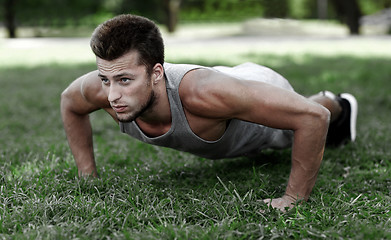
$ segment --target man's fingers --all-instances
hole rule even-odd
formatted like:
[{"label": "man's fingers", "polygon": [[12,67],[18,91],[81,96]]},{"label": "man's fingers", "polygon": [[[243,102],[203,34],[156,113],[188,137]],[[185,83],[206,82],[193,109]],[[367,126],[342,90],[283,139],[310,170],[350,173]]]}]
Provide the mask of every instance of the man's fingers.
[{"label": "man's fingers", "polygon": [[264,199],[263,202],[269,207],[271,206],[272,208],[280,210],[282,212],[286,212],[288,207],[288,209],[290,209],[294,206],[288,201],[286,201],[282,198],[277,198],[275,199]]}]

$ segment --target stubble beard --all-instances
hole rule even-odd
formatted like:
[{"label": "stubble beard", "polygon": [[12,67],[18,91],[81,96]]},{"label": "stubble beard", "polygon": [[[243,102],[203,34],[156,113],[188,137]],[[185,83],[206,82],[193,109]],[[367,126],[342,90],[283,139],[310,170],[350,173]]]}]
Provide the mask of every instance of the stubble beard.
[{"label": "stubble beard", "polygon": [[144,104],[140,106],[139,110],[126,116],[122,117],[118,116],[118,114],[117,113],[117,117],[119,121],[124,123],[128,123],[133,121],[144,113],[148,110],[152,108],[156,101],[156,96],[154,91],[151,91],[150,95],[149,95],[148,99]]}]

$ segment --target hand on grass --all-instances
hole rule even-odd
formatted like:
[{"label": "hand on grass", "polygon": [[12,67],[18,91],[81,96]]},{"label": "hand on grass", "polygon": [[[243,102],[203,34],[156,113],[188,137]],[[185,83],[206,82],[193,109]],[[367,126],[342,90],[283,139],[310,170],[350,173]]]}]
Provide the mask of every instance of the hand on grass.
[{"label": "hand on grass", "polygon": [[271,207],[279,210],[283,212],[289,211],[291,209],[296,205],[297,201],[298,200],[288,195],[285,195],[280,198],[272,199],[266,199],[262,200],[268,205],[266,206],[271,206]]},{"label": "hand on grass", "polygon": [[91,169],[82,169],[84,170],[79,169],[78,172],[79,177],[81,178],[98,177],[99,177],[97,171],[95,167]]}]

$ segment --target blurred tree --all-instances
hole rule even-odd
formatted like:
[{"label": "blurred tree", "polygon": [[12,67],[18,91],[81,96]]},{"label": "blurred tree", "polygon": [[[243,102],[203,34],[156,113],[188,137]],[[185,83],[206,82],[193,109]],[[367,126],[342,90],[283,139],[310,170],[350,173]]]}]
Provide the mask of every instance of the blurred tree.
[{"label": "blurred tree", "polygon": [[141,1],[131,0],[0,0],[0,6],[3,10],[0,14],[0,18],[4,20],[4,25],[7,29],[9,37],[16,37],[17,33],[16,28],[20,26],[40,26],[57,27],[83,25],[94,26],[115,15],[125,13],[138,14],[149,18],[159,23],[164,23],[170,32],[174,31],[179,18],[183,21],[239,21],[254,17],[276,17],[280,18],[291,17],[299,19],[319,18],[338,18],[348,26],[352,34],[359,34],[359,20],[362,13],[371,14],[391,5],[391,0],[305,0],[162,0],[145,0]]},{"label": "blurred tree", "polygon": [[291,17],[297,19],[311,19],[318,18],[317,11],[318,7],[317,5],[317,1],[311,0],[292,0],[289,2],[290,8],[290,13],[289,17]]},{"label": "blurred tree", "polygon": [[264,7],[264,14],[263,12],[264,17],[269,18],[284,18],[288,16],[290,11],[289,7],[288,0],[261,0],[261,2]]},{"label": "blurred tree", "polygon": [[113,12],[115,15],[125,13],[130,13],[144,16],[158,22],[163,22],[164,20],[164,12],[163,8],[164,4],[163,1],[159,0],[145,0],[141,1],[131,0],[116,0],[117,3],[116,8]]},{"label": "blurred tree", "polygon": [[5,0],[3,4],[5,5],[3,6],[4,12],[4,20],[6,28],[7,29],[9,38],[16,38],[16,33],[15,14],[15,0]]},{"label": "blurred tree", "polygon": [[180,12],[180,20],[183,21],[197,22],[204,21],[202,22],[209,21],[240,21],[251,18],[258,17],[263,15],[264,8],[261,0],[182,0]]},{"label": "blurred tree", "polygon": [[2,17],[4,20],[5,26],[7,29],[9,37],[13,38],[17,36],[16,31],[18,26],[47,26],[56,27],[68,25],[77,25],[86,15],[95,13],[100,11],[103,0],[86,1],[74,0],[1,0],[1,6],[3,9]]},{"label": "blurred tree", "polygon": [[166,14],[166,25],[169,32],[174,32],[177,24],[178,22],[178,16],[180,8],[181,0],[164,0],[164,7]]},{"label": "blurred tree", "polygon": [[320,19],[327,19],[328,7],[328,0],[317,0],[318,17]]},{"label": "blurred tree", "polygon": [[361,33],[359,32],[360,26],[360,18],[362,15],[360,7],[356,0],[330,0],[335,9],[337,15],[339,19],[347,25],[350,31],[350,34],[355,35]]},{"label": "blurred tree", "polygon": [[178,22],[178,16],[180,8],[181,0],[163,0],[165,1],[157,0],[129,1],[128,0],[106,0],[104,6],[105,10],[110,12],[115,15],[125,13],[129,13],[141,15],[151,19],[157,22],[165,24],[169,32],[173,32],[175,29]]}]

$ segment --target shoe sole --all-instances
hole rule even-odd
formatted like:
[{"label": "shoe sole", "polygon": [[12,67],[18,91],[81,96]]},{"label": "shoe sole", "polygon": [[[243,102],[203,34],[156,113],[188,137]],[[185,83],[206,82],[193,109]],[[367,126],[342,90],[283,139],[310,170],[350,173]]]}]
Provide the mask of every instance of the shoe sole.
[{"label": "shoe sole", "polygon": [[356,137],[356,125],[358,110],[358,104],[356,98],[352,95],[348,93],[341,93],[339,96],[344,99],[345,99],[349,102],[351,110],[350,119],[350,125],[351,141],[355,141]]}]

